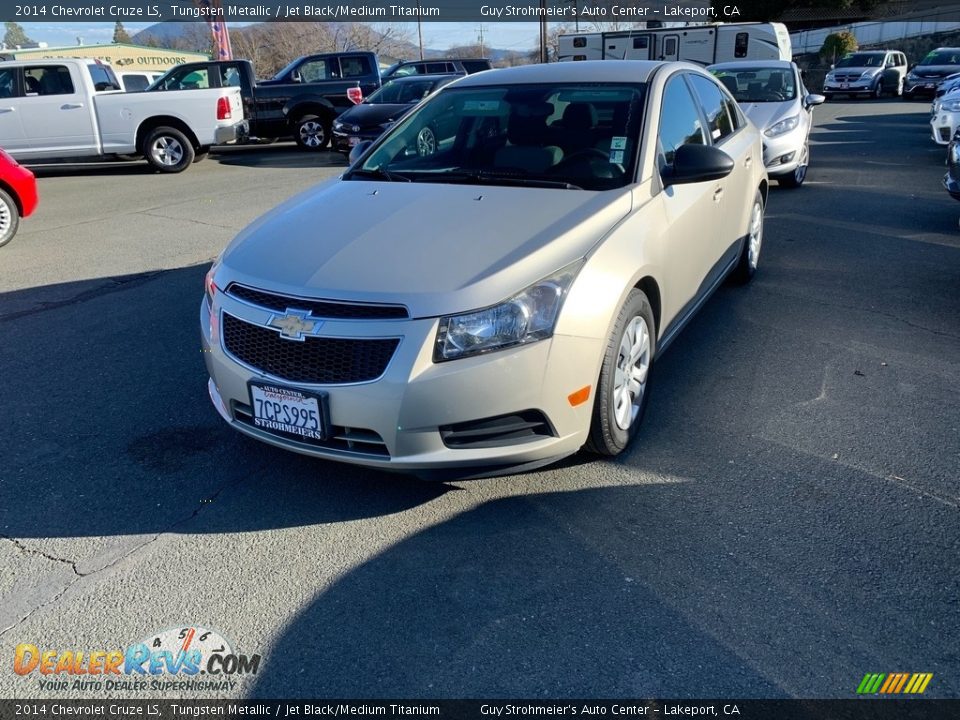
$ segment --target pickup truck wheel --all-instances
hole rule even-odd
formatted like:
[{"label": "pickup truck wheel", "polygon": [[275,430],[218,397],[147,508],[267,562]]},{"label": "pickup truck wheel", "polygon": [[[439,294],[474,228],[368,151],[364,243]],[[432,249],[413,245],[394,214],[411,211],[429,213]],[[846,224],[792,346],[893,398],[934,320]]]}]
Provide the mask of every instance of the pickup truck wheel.
[{"label": "pickup truck wheel", "polygon": [[331,123],[315,115],[306,115],[296,120],[294,136],[297,143],[302,149],[313,151],[323,150],[328,145],[330,138],[330,129]]},{"label": "pickup truck wheel", "polygon": [[174,128],[168,127],[157,127],[148,134],[144,147],[146,160],[156,169],[162,172],[173,173],[183,172],[194,160],[195,152],[192,144],[182,132]]},{"label": "pickup truck wheel", "polygon": [[9,194],[0,188],[0,247],[4,246],[12,240],[17,231],[19,223],[19,210],[17,205]]}]

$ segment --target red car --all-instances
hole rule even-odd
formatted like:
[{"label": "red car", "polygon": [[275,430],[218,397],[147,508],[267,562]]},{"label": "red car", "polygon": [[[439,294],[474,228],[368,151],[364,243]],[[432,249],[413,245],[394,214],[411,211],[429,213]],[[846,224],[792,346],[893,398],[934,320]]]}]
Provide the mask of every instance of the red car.
[{"label": "red car", "polygon": [[35,177],[31,171],[20,165],[7,153],[0,149],[0,247],[8,243],[14,237],[19,225],[20,218],[29,216],[35,209],[38,199]]}]

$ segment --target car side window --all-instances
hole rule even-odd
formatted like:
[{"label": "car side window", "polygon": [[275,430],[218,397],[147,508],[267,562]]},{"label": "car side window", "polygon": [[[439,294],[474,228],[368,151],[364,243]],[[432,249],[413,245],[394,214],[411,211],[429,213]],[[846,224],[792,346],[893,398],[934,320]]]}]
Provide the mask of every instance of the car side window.
[{"label": "car side window", "polygon": [[239,68],[233,65],[220,65],[220,83],[221,87],[241,87]]},{"label": "car side window", "polygon": [[74,94],[74,86],[67,66],[48,66],[34,67],[26,66],[24,70],[24,80],[27,96],[36,95],[43,96],[67,94]]},{"label": "car side window", "polygon": [[16,72],[13,68],[0,69],[0,98],[9,98],[17,95]]},{"label": "car side window", "polygon": [[663,162],[667,165],[672,165],[677,148],[689,144],[706,144],[699,110],[682,75],[676,75],[668,81],[664,91],[661,109],[659,136]]},{"label": "car side window", "polygon": [[690,80],[708,121],[708,131],[713,142],[717,143],[734,132],[736,127],[731,120],[727,106],[724,101],[726,97],[715,83],[707,78],[697,75],[691,75]]},{"label": "car side window", "polygon": [[369,62],[367,56],[352,56],[350,57],[344,57],[340,59],[341,77],[346,78],[363,77],[373,73]]},{"label": "car side window", "polygon": [[298,69],[303,83],[309,83],[323,81],[331,78],[332,76],[327,60],[323,59],[317,59],[304,62]]}]

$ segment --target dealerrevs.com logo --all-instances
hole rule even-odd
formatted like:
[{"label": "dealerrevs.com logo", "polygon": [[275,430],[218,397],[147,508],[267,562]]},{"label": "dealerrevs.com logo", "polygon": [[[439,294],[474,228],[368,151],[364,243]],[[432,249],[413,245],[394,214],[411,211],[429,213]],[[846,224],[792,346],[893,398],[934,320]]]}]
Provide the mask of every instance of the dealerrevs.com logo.
[{"label": "dealerrevs.com logo", "polygon": [[30,643],[19,643],[14,650],[14,671],[17,675],[36,679],[41,690],[124,691],[157,690],[162,691],[213,691],[234,689],[240,677],[257,674],[261,660],[260,654],[248,655],[235,652],[227,641],[215,631],[196,626],[170,629],[150,636],[123,649],[104,650],[56,649],[42,648]]}]

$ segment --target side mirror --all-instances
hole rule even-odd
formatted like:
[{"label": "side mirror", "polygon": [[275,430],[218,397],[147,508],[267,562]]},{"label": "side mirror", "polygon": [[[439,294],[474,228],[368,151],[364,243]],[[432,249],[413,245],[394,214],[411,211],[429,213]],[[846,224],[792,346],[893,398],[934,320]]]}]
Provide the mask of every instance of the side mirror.
[{"label": "side mirror", "polygon": [[291,77],[292,82],[299,83],[303,82],[302,74],[298,71],[300,70],[296,70],[292,72]]},{"label": "side mirror", "polygon": [[665,188],[673,185],[703,182],[720,179],[729,175],[734,167],[734,161],[723,151],[713,146],[701,145],[682,145],[676,150],[672,167],[665,168],[661,174]]},{"label": "side mirror", "polygon": [[353,165],[362,157],[372,144],[372,140],[367,140],[360,142],[351,149],[348,157],[348,161],[351,166]]},{"label": "side mirror", "polygon": [[916,65],[916,63],[909,65],[908,70],[911,71],[915,69]]},{"label": "side mirror", "polygon": [[809,107],[818,105],[823,104],[826,100],[825,96],[818,94],[808,94],[804,99],[805,106]]}]

